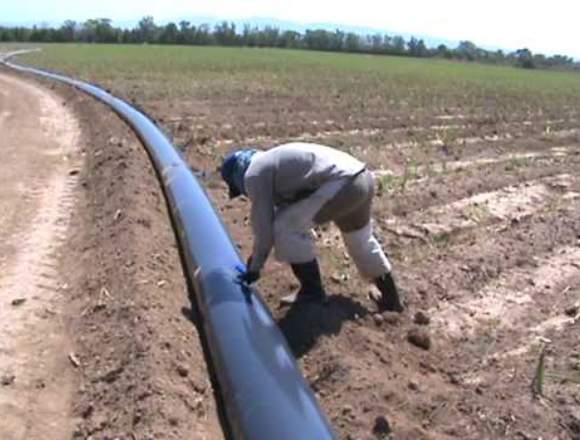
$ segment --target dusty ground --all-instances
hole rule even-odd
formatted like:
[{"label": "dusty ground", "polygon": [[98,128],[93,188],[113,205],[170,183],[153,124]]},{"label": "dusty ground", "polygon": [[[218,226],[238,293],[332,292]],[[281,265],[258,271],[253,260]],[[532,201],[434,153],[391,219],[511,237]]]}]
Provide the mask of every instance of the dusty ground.
[{"label": "dusty ground", "polygon": [[[403,317],[376,316],[367,295],[371,288],[360,281],[333,226],[317,230],[325,283],[333,299],[328,307],[279,308],[278,298],[297,286],[288,268],[271,261],[258,284],[341,439],[386,438],[388,429],[373,433],[377,418],[387,418],[394,439],[580,439],[580,317],[580,208],[578,108],[571,96],[558,104],[527,96],[523,101],[480,93],[473,102],[465,89],[438,102],[420,89],[412,90],[422,105],[391,105],[386,94],[375,97],[363,74],[345,74],[342,84],[351,84],[357,93],[342,92],[323,76],[306,93],[297,75],[295,87],[280,95],[265,82],[258,95],[244,83],[232,91],[225,80],[221,92],[199,98],[147,98],[138,73],[120,82],[118,87],[162,122],[196,169],[214,170],[223,154],[239,144],[267,148],[286,140],[303,139],[334,145],[364,159],[378,176],[374,215],[378,234],[393,260],[395,272],[410,308]],[[78,257],[65,263],[74,270],[70,281],[73,316],[72,325],[84,379],[77,395],[78,435],[99,438],[186,435],[200,431],[200,438],[216,438],[218,424],[194,328],[177,314],[187,301],[161,198],[141,152],[130,136],[109,114],[98,127],[91,123],[107,113],[82,97],[67,95],[80,110],[81,127],[91,141],[86,147],[83,200],[71,247]],[[216,176],[206,180],[209,191],[244,255],[251,249],[247,201],[227,201],[224,186]],[[534,397],[532,387],[541,348],[546,347],[543,396]],[[431,342],[428,350],[411,343],[409,334],[420,332]],[[176,366],[185,361],[192,369],[186,374]],[[422,311],[429,319],[416,319],[415,312]],[[117,82],[105,75],[112,89]]]},{"label": "dusty ground", "polygon": [[[331,226],[318,229],[318,240],[326,285],[333,298],[329,308],[306,307],[289,310],[278,306],[279,297],[297,287],[289,269],[271,260],[259,285],[341,439],[381,438],[382,434],[372,432],[378,417],[387,417],[394,439],[438,439],[455,438],[580,439],[579,311],[580,295],[580,142],[575,109],[563,109],[561,115],[515,114],[504,120],[487,117],[485,111],[465,113],[448,108],[419,120],[403,115],[368,116],[302,121],[299,106],[284,120],[268,115],[266,103],[258,109],[234,102],[228,110],[228,123],[224,126],[221,105],[151,104],[158,118],[164,118],[179,145],[183,145],[193,167],[215,169],[222,154],[240,144],[267,148],[293,138],[335,145],[367,161],[376,172],[378,191],[374,210],[377,232],[394,262],[396,275],[410,308],[403,317],[376,316],[367,295],[371,288],[361,282],[345,252],[338,231]],[[218,177],[207,181],[212,196],[244,254],[252,249],[246,201],[228,201]],[[535,398],[531,390],[541,347],[546,346],[544,397]],[[410,334],[419,331],[428,337],[431,346],[427,351],[409,342]],[[427,315],[429,324],[414,322],[418,310]],[[253,126],[245,121],[264,118]],[[181,117],[167,116],[181,110]]]},{"label": "dusty ground", "polygon": [[[190,303],[164,201],[145,153],[133,135],[116,116],[87,97],[48,82],[39,85],[30,79],[24,80],[2,73],[2,148],[3,152],[1,197],[3,222],[2,235],[2,299],[0,307],[0,377],[0,402],[3,418],[0,430],[1,439],[58,438],[128,439],[175,438],[213,439],[222,437],[212,390],[197,332],[190,320]],[[27,301],[17,306],[11,301],[22,298]]]},{"label": "dusty ground", "polygon": [[76,376],[67,358],[71,344],[63,318],[63,279],[59,271],[56,255],[63,242],[74,207],[77,187],[77,176],[69,173],[81,160],[78,148],[80,130],[75,118],[56,95],[12,76],[0,74],[0,148],[2,152],[0,196],[0,290],[0,411],[2,418],[0,425],[0,439],[15,439],[68,438],[72,431],[72,417],[70,407]]}]

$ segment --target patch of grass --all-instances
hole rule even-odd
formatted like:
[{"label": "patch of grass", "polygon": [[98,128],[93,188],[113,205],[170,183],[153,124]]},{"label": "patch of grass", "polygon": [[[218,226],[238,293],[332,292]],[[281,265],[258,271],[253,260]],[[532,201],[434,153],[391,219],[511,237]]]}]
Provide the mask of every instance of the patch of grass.
[{"label": "patch of grass", "polygon": [[491,214],[487,206],[483,204],[469,204],[463,211],[464,216],[478,224],[483,222],[491,217]]},{"label": "patch of grass", "polygon": [[404,172],[400,179],[400,189],[402,193],[405,190],[408,182],[410,181],[417,180],[420,176],[418,167],[417,163],[414,159],[410,159],[405,166]]},{"label": "patch of grass", "polygon": [[517,169],[526,167],[531,163],[531,159],[530,158],[522,157],[516,157],[518,156],[510,158],[504,166],[504,170],[507,172],[511,172],[517,170]]},{"label": "patch of grass", "polygon": [[377,189],[377,194],[389,193],[393,192],[398,187],[398,183],[402,177],[392,174],[384,174],[376,177]]},{"label": "patch of grass", "polygon": [[477,341],[478,349],[480,356],[485,359],[490,354],[497,342],[497,336],[501,321],[499,318],[490,318],[492,319],[487,319],[481,322],[481,333]]},{"label": "patch of grass", "polygon": [[535,373],[531,385],[532,393],[535,398],[540,398],[544,396],[544,386],[546,375],[545,357],[547,348],[546,343],[542,342],[539,348],[538,360],[536,366]]},{"label": "patch of grass", "polygon": [[457,139],[461,137],[460,132],[458,128],[452,127],[446,127],[436,131],[436,140],[440,142],[441,144],[450,148],[454,146],[458,146]]}]

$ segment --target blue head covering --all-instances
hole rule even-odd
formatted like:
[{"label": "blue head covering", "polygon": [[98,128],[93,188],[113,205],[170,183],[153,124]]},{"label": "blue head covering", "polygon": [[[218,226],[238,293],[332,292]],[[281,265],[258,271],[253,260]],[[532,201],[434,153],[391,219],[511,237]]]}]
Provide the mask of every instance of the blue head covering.
[{"label": "blue head covering", "polygon": [[244,175],[250,164],[253,156],[258,150],[239,150],[231,153],[226,156],[220,169],[223,180],[226,182],[229,188],[229,195],[231,199],[242,194],[246,195],[244,181]]}]

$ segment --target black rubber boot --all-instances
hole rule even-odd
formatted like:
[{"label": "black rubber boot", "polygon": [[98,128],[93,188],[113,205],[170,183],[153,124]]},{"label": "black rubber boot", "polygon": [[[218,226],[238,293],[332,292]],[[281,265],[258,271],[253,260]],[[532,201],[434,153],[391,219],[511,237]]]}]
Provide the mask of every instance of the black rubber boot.
[{"label": "black rubber boot", "polygon": [[389,311],[401,313],[404,309],[399,297],[398,291],[392,276],[389,272],[375,279],[374,283],[381,293],[381,295],[377,298],[372,298],[377,305],[379,312]]},{"label": "black rubber boot", "polygon": [[300,264],[292,264],[291,267],[294,274],[300,283],[300,289],[295,293],[286,296],[281,299],[281,304],[288,305],[299,302],[307,302],[311,301],[315,302],[326,303],[326,294],[322,284],[321,276],[318,263],[316,259],[309,262]]}]

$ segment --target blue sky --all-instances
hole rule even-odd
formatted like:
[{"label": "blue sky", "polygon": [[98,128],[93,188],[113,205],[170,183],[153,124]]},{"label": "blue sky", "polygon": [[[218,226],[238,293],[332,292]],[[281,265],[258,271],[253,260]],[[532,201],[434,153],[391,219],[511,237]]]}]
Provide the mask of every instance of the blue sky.
[{"label": "blue sky", "polygon": [[238,19],[257,17],[267,17],[304,23],[331,23],[375,28],[397,33],[417,34],[455,41],[467,39],[485,47],[500,47],[509,50],[526,47],[534,51],[548,54],[561,53],[580,59],[580,2],[576,0],[462,0],[432,0],[397,1],[357,0],[353,2],[305,0],[245,0],[241,1],[219,0],[197,0],[193,1],[175,0],[100,0],[92,2],[72,0],[1,0],[0,5],[0,23],[60,22],[70,18],[79,21],[89,18],[107,17],[119,22],[137,19],[145,15],[152,15],[159,21],[183,17],[212,16],[219,18]]}]

